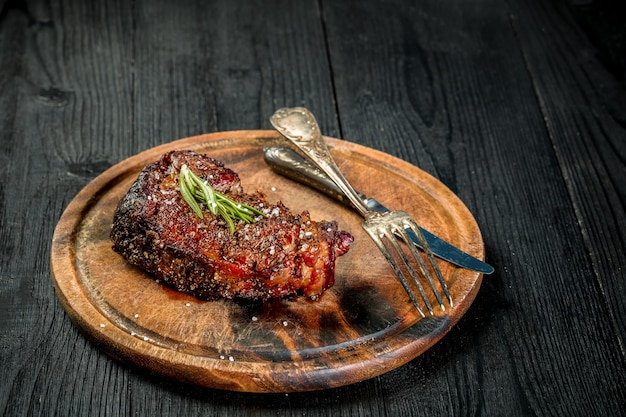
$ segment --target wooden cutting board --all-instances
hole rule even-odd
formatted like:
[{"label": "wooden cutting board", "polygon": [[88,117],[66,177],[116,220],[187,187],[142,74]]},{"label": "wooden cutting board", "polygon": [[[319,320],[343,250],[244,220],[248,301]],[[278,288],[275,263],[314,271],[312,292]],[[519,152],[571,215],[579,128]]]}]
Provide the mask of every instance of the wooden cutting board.
[{"label": "wooden cutting board", "polygon": [[[209,134],[180,140],[147,150],[108,169],[79,192],[61,217],[54,233],[51,254],[52,277],[59,299],[70,317],[86,336],[113,357],[174,379],[207,387],[247,392],[293,392],[337,387],[374,377],[404,364],[422,353],[443,337],[469,308],[480,286],[482,275],[444,262],[439,263],[455,302],[454,307],[423,319],[416,311],[382,255],[362,229],[359,215],[325,196],[272,172],[263,161],[262,147],[286,143],[275,131],[235,131]],[[130,265],[112,251],[109,236],[114,209],[142,168],[170,150],[187,149],[209,154],[239,173],[246,191],[263,190],[270,201],[281,200],[295,211],[309,210],[314,220],[333,219],[356,237],[350,252],[337,260],[336,284],[316,302],[303,299],[257,303],[226,301],[206,302],[171,290]],[[416,167],[382,152],[336,139],[326,138],[337,163],[357,189],[378,199],[389,208],[406,210],[424,227],[479,259],[484,259],[484,248],[479,228],[467,208],[445,185]]]}]

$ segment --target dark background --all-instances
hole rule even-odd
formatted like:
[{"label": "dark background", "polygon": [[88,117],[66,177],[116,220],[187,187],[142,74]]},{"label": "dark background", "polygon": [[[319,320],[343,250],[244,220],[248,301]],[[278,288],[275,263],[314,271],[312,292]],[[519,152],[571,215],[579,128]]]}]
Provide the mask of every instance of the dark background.
[{"label": "dark background", "polygon": [[[122,0],[112,1],[0,1],[0,367],[0,416],[186,416],[402,416],[464,415],[509,416],[626,416],[625,280],[626,192],[626,18],[622,2],[567,0],[280,1]],[[451,188],[472,211],[483,233],[488,260],[497,271],[485,279],[477,299],[460,323],[429,351],[401,368],[362,383],[321,392],[264,395],[226,392],[183,385],[116,362],[84,338],[64,312],[53,290],[48,257],[54,228],[65,207],[82,187],[110,166],[145,149],[180,138],[216,131],[271,128],[267,119],[278,107],[303,105],[314,111],[325,133],[396,155],[427,171]]]}]

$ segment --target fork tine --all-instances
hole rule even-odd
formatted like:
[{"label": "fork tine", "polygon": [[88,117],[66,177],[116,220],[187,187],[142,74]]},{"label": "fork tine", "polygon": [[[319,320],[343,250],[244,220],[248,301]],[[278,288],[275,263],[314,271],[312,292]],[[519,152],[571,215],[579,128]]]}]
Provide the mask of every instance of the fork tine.
[{"label": "fork tine", "polygon": [[[364,228],[379,248],[392,268],[395,274],[401,283],[412,302],[422,317],[426,317],[415,294],[398,264],[387,248],[382,240],[381,235],[384,236],[389,237],[388,230],[384,228]],[[420,290],[422,297],[426,302],[430,312],[432,315],[432,309],[418,281],[416,281]],[[392,235],[389,240],[395,243],[396,250],[400,249],[395,239]]]},{"label": "fork tine", "polygon": [[[393,247],[401,259],[405,267],[416,286],[430,314],[434,314],[431,304],[418,277],[405,252],[400,246],[395,234],[398,233],[402,239],[409,239],[402,227],[401,230],[397,230],[398,228],[394,227],[386,230],[386,236],[389,242]],[[422,258],[418,256],[416,259],[424,275],[431,281],[428,271]],[[411,248],[412,252],[416,249]],[[412,254],[415,258],[415,253]]]},{"label": "fork tine", "polygon": [[382,241],[382,237],[386,237],[394,248],[420,292],[429,312],[433,314],[432,307],[427,297],[414,269],[409,261],[405,252],[400,246],[394,234],[399,233],[401,237],[410,248],[411,253],[420,266],[441,307],[445,310],[442,299],[424,260],[414,247],[408,234],[414,235],[423,247],[440,284],[445,292],[451,306],[452,300],[440,270],[422,232],[408,214],[402,211],[393,211],[383,214],[371,210],[364,202],[362,198],[353,188],[335,163],[320,131],[319,126],[312,113],[304,108],[296,108],[283,108],[276,111],[270,119],[273,126],[312,160],[312,162],[325,172],[366,220],[362,225],[376,243],[386,258],[420,313],[425,316],[404,274],[396,261]]},{"label": "fork tine", "polygon": [[[422,257],[417,251],[415,245],[411,244],[409,233],[412,230],[408,224],[408,222],[404,222],[403,227],[394,232],[406,243],[411,253],[422,271],[422,274],[425,276],[429,286],[441,308],[444,312],[446,310],[438,290],[433,280],[432,275]],[[412,268],[409,270],[413,276],[415,273]],[[436,265],[432,267],[438,269]],[[417,282],[417,275],[415,278]],[[402,251],[403,255],[404,251]]]},{"label": "fork tine", "polygon": [[[441,286],[441,287],[451,308],[453,305],[453,301],[440,269],[436,261],[433,253],[422,232],[414,221],[409,217],[407,221],[405,221],[405,232],[409,235],[412,233],[417,239],[425,252]],[[438,291],[437,291],[430,274],[424,273],[428,279],[432,289],[436,296],[443,310],[445,310],[444,306]],[[410,236],[406,236],[405,241],[411,249],[413,256],[420,260],[422,260],[413,244],[411,244]],[[419,263],[421,267],[423,262]]]},{"label": "fork tine", "polygon": [[[453,306],[452,299],[442,274],[423,234],[413,219],[406,213],[402,211],[393,211],[382,215],[378,213],[369,217],[363,226],[382,252],[413,303],[424,318],[423,311],[417,299],[418,297],[407,279],[409,275],[413,282],[430,314],[434,314],[432,306],[414,266],[413,262],[418,263],[419,267],[442,310],[446,310],[441,293],[436,284],[432,272],[433,270],[451,307]],[[413,238],[418,240],[426,254],[431,269],[429,269],[424,258],[418,251]],[[408,245],[413,260],[409,260],[409,254],[401,247],[399,240]],[[383,239],[387,240],[388,244],[383,243]],[[397,256],[391,255],[394,250]]]},{"label": "fork tine", "polygon": [[[443,311],[446,311],[440,294],[436,287],[431,273],[428,269],[422,257],[418,252],[416,247],[412,244],[409,236],[409,232],[412,232],[410,222],[405,220],[402,227],[395,231],[407,245],[413,257],[417,262],[423,274],[426,278],[431,289],[436,298],[436,299]],[[415,272],[408,263],[407,267],[413,276]],[[435,270],[438,270],[437,265],[432,265]],[[415,280],[417,281],[417,277],[415,276]]]}]

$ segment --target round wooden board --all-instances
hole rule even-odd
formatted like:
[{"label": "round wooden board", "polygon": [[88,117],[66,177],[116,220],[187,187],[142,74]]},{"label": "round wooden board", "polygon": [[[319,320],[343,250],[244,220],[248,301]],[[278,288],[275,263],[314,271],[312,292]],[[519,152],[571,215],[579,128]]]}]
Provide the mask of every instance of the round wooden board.
[{"label": "round wooden board", "polygon": [[[58,296],[69,316],[86,335],[111,356],[178,380],[213,388],[252,392],[291,392],[330,388],[365,380],[400,366],[421,354],[444,336],[469,308],[480,286],[482,274],[439,262],[455,303],[454,307],[424,319],[419,316],[381,254],[362,229],[359,215],[325,196],[272,172],[263,161],[262,147],[286,143],[275,131],[235,131],[210,134],[178,140],[140,153],[108,169],[80,191],[64,212],[55,230],[51,253],[52,276]],[[316,302],[303,299],[265,303],[248,303],[228,301],[205,302],[169,289],[128,264],[111,249],[109,235],[114,209],[142,168],[170,150],[187,149],[209,154],[239,173],[246,191],[263,190],[270,201],[281,200],[294,211],[309,210],[314,220],[333,219],[356,237],[350,252],[337,260],[336,284]],[[389,208],[406,210],[424,227],[479,259],[484,259],[484,249],[480,231],[472,215],[460,200],[442,183],[414,166],[384,153],[338,139],[326,138],[337,163],[357,189],[378,199]]]}]

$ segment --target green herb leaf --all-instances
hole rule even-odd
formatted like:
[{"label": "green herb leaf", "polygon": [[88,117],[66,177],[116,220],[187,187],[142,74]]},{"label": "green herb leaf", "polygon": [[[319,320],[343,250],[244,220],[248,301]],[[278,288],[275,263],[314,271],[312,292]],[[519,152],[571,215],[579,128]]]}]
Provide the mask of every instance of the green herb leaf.
[{"label": "green herb leaf", "polygon": [[250,224],[254,222],[254,216],[258,215],[265,216],[265,214],[257,209],[248,205],[234,201],[222,194],[216,191],[204,180],[195,174],[185,164],[180,168],[179,185],[180,191],[184,200],[196,214],[200,219],[204,218],[203,213],[199,203],[204,204],[213,215],[219,215],[224,219],[232,234],[236,228],[233,220],[240,220]]}]

